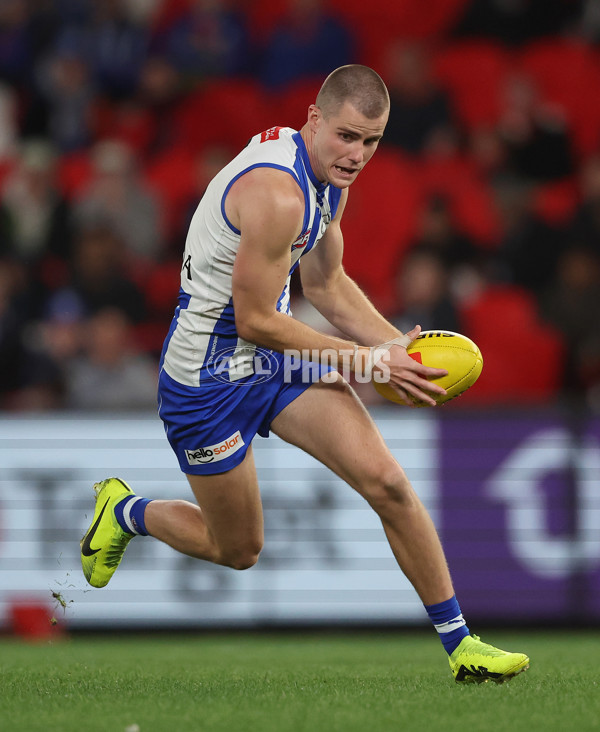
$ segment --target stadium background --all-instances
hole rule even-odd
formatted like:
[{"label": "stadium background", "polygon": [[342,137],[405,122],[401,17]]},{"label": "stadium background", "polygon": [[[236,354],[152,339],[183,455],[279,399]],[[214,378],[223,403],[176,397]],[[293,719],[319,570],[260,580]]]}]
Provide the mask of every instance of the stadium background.
[{"label": "stadium background", "polygon": [[[116,471],[148,497],[187,496],[186,486],[167,447],[154,407],[157,354],[174,308],[186,225],[209,177],[254,134],[276,124],[299,127],[324,75],[341,63],[364,62],[379,71],[391,88],[391,124],[375,157],[353,187],[344,227],[347,269],[379,307],[402,328],[415,324],[461,331],[478,341],[486,364],[478,386],[442,410],[410,412],[378,403],[372,390],[360,390],[391,446],[414,481],[440,528],[465,614],[476,623],[593,624],[600,615],[600,530],[597,479],[600,456],[600,50],[600,15],[593,1],[430,0],[425,6],[406,0],[368,8],[354,1],[214,0],[6,0],[0,8],[0,465],[0,627],[5,631],[48,633],[50,613],[65,627],[93,629],[110,617],[118,625],[209,627],[305,624],[419,624],[425,620],[417,599],[394,565],[377,522],[357,497],[314,462],[272,438],[256,444],[267,524],[266,550],[257,567],[241,574],[186,560],[152,541],[130,547],[126,564],[106,591],[89,592],[78,569],[78,540],[88,520],[91,483]],[[326,328],[296,290],[293,308],[297,316]]]}]

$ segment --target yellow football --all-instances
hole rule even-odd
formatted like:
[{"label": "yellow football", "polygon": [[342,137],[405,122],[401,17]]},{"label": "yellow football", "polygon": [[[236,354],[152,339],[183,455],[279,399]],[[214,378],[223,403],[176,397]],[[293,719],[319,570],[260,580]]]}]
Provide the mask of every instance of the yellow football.
[{"label": "yellow football", "polygon": [[[412,358],[426,366],[448,370],[448,375],[431,381],[445,388],[447,394],[442,396],[431,394],[439,406],[460,395],[475,383],[482,371],[483,361],[479,348],[472,340],[460,334],[449,331],[433,330],[423,332],[407,347],[407,352]],[[403,403],[399,395],[388,383],[377,383],[378,371],[373,376],[373,385],[379,394],[392,402]],[[416,407],[430,406],[422,401],[413,400]]]}]

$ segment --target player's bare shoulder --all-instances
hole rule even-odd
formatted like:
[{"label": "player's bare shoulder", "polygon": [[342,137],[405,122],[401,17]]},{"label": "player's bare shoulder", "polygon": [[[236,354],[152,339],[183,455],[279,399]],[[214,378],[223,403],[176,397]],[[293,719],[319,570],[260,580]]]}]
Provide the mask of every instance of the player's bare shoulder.
[{"label": "player's bare shoulder", "polygon": [[238,178],[233,184],[227,194],[225,202],[225,211],[228,218],[235,227],[242,229],[242,220],[251,221],[261,218],[264,222],[285,219],[301,227],[305,205],[303,193],[298,183],[288,172],[267,166],[254,168]]}]

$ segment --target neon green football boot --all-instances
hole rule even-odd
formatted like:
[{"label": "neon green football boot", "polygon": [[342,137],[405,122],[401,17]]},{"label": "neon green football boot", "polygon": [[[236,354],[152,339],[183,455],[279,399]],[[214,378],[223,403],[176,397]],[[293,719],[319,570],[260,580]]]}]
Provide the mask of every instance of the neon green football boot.
[{"label": "neon green football boot", "polygon": [[525,654],[508,652],[501,650],[483,642],[475,635],[464,637],[459,645],[449,657],[449,663],[455,681],[461,683],[481,683],[490,680],[501,683],[526,670],[529,666],[529,659]]},{"label": "neon green football boot", "polygon": [[123,530],[115,517],[114,508],[119,501],[128,496],[134,494],[130,487],[123,481],[117,478],[110,478],[94,485],[96,503],[92,524],[80,542],[81,550],[81,560],[83,572],[88,583],[97,588],[103,587],[107,585],[119,564],[129,542],[135,535]]}]

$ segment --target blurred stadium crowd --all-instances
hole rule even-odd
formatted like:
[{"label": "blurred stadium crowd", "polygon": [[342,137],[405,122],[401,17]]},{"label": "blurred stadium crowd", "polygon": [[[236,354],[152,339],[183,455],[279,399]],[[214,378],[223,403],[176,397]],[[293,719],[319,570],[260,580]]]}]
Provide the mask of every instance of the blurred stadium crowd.
[{"label": "blurred stadium crowd", "polygon": [[391,119],[380,149],[352,189],[345,220],[346,269],[399,327],[446,328],[463,332],[478,341],[486,363],[480,386],[463,397],[468,404],[545,404],[567,395],[600,411],[600,8],[595,0],[398,0],[366,6],[363,0],[1,0],[0,15],[0,410],[11,411],[67,409],[130,410],[154,407],[157,357],[175,305],[186,227],[208,180],[254,134],[274,125],[300,127],[323,77],[336,66],[351,62],[367,63],[381,73],[392,93]]}]

